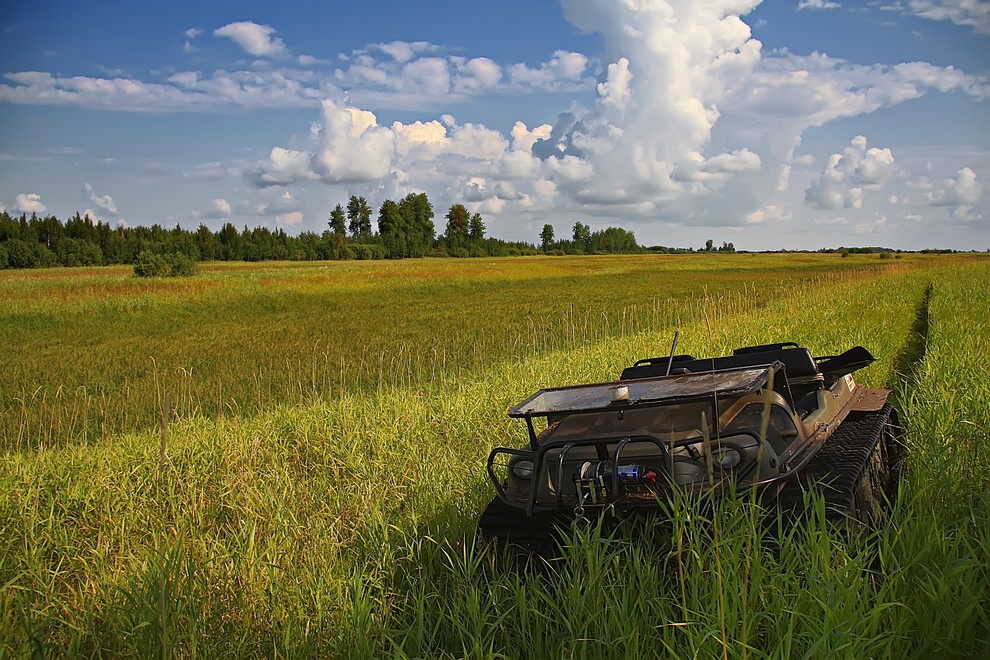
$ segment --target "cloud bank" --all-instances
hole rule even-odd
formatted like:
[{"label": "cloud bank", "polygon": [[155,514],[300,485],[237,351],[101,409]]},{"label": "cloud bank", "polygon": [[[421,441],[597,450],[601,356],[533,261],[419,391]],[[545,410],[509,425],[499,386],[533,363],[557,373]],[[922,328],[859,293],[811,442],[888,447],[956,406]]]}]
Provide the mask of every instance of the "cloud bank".
[{"label": "cloud bank", "polygon": [[[796,203],[818,210],[863,209],[870,195],[880,201],[898,196],[881,192],[894,180],[904,179],[889,147],[867,147],[867,137],[858,135],[803,187],[803,199],[787,195],[793,177],[805,172],[814,159],[808,155],[794,156],[806,131],[832,121],[865,114],[934,92],[959,92],[981,100],[988,96],[986,80],[952,68],[917,62],[892,65],[862,65],[820,54],[799,57],[786,52],[766,54],[743,19],[760,2],[753,0],[627,2],[595,0],[563,0],[565,15],[577,28],[603,34],[606,55],[590,106],[561,112],[555,124],[532,127],[516,121],[509,140],[482,125],[458,125],[454,119],[382,126],[372,112],[337,101],[323,101],[317,142],[307,151],[276,147],[245,174],[255,187],[286,186],[307,181],[364,185],[379,196],[423,189],[441,193],[445,199],[470,202],[474,211],[528,217],[551,209],[602,218],[702,226],[736,226],[791,221]],[[584,76],[589,60],[559,50],[551,61],[537,68],[513,67],[503,73],[488,61],[461,60],[460,71],[473,69],[478,88],[507,79],[511,85],[539,84],[545,88]],[[928,204],[973,207],[974,178],[962,172],[927,199]],[[451,87],[433,57],[411,79],[430,94]],[[403,67],[428,47],[390,44],[379,47]],[[363,72],[353,63],[350,72],[371,80],[373,68]],[[808,3],[808,8],[828,9],[830,3]]]}]

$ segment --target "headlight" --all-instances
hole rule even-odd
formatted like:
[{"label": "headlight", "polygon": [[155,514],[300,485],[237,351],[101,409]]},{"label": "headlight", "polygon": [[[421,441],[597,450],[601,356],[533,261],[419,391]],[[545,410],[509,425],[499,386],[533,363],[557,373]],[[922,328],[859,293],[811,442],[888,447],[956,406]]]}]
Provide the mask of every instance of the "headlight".
[{"label": "headlight", "polygon": [[712,457],[714,466],[721,470],[729,470],[738,466],[741,461],[742,456],[736,449],[728,447],[723,447],[719,448],[714,448],[712,452]]},{"label": "headlight", "polygon": [[520,460],[512,465],[512,470],[516,477],[523,480],[531,479],[533,475],[533,469],[534,467],[532,461],[526,460]]}]

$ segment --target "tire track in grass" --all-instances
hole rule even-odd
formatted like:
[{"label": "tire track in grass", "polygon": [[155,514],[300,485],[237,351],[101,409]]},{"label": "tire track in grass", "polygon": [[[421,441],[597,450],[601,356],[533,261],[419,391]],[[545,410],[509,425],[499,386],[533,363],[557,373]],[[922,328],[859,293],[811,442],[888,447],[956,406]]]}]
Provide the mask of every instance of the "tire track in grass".
[{"label": "tire track in grass", "polygon": [[922,297],[916,309],[915,318],[904,345],[895,357],[894,362],[893,381],[891,385],[896,394],[896,398],[900,399],[903,391],[907,390],[916,379],[919,366],[925,357],[927,350],[930,325],[930,307],[935,284],[930,282],[926,288]]}]

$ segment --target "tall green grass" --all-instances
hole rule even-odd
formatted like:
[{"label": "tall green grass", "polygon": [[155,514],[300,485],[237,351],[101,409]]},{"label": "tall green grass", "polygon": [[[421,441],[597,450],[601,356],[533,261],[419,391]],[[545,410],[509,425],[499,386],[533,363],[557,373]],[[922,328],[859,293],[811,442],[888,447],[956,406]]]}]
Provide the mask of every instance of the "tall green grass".
[{"label": "tall green grass", "polygon": [[[630,360],[665,352],[671,339],[665,327],[569,344],[469,371],[408,383],[388,382],[308,402],[273,405],[251,416],[182,416],[168,428],[166,466],[159,468],[160,440],[155,430],[110,435],[95,445],[66,444],[5,453],[0,461],[0,649],[12,655],[48,652],[67,655],[378,657],[606,657],[648,655],[687,657],[978,657],[987,650],[990,609],[987,420],[990,374],[986,309],[973,304],[990,285],[989,264],[978,262],[945,268],[897,269],[878,276],[832,279],[827,285],[784,289],[754,310],[717,304],[710,296],[694,316],[681,318],[682,350],[702,356],[747,343],[794,339],[822,354],[862,343],[881,359],[858,379],[896,388],[907,444],[903,486],[887,529],[851,542],[825,527],[821,501],[810,503],[818,512],[775,547],[765,543],[761,515],[745,497],[709,505],[683,499],[672,504],[667,523],[648,523],[610,539],[592,531],[569,539],[562,558],[545,571],[521,572],[474,542],[476,518],[493,493],[484,476],[484,459],[492,446],[523,443],[523,432],[504,416],[507,408],[540,386],[613,378]],[[927,326],[915,321],[926,310]]]}]

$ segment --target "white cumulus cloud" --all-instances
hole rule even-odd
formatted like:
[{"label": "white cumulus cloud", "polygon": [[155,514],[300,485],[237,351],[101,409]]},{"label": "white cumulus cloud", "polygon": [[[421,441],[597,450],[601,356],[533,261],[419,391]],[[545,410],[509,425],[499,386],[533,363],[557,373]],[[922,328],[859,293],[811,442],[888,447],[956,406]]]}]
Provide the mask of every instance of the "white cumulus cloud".
[{"label": "white cumulus cloud", "polygon": [[100,196],[95,193],[93,186],[89,183],[84,183],[83,190],[83,195],[86,200],[91,202],[104,212],[113,216],[118,215],[118,210],[114,201],[110,195],[106,195]]},{"label": "white cumulus cloud", "polygon": [[311,168],[312,153],[304,151],[291,150],[280,147],[273,147],[267,160],[257,163],[245,173],[246,178],[257,186],[261,187],[279,185],[287,185],[301,181],[318,178]]},{"label": "white cumulus cloud", "polygon": [[896,172],[893,154],[889,148],[867,148],[867,139],[863,136],[856,136],[842,154],[835,153],[831,156],[825,169],[805,192],[805,201],[821,209],[829,210],[840,208],[861,208],[867,190],[879,190]]},{"label": "white cumulus cloud", "polygon": [[910,0],[904,5],[894,5],[906,13],[911,13],[932,20],[945,20],[960,25],[972,27],[979,34],[990,34],[990,4],[984,0]]},{"label": "white cumulus cloud", "polygon": [[758,224],[769,220],[786,221],[792,218],[791,212],[777,205],[771,204],[745,215],[745,219],[748,224]]},{"label": "white cumulus cloud", "polygon": [[283,41],[277,37],[274,28],[267,25],[262,25],[249,21],[239,21],[222,26],[214,31],[214,36],[230,38],[247,53],[257,57],[281,57],[286,56],[288,52]]},{"label": "white cumulus cloud", "polygon": [[437,120],[422,122],[418,120],[410,124],[393,123],[392,128],[395,138],[396,152],[401,155],[406,156],[411,154],[417,157],[429,157],[437,155],[446,149],[451,142],[447,134],[447,126]]},{"label": "white cumulus cloud", "polygon": [[45,213],[49,209],[42,203],[40,195],[35,193],[21,193],[16,195],[14,208],[17,212],[24,213]]},{"label": "white cumulus cloud", "polygon": [[487,160],[495,160],[502,156],[509,148],[509,143],[500,132],[488,128],[479,124],[467,123],[463,125],[455,125],[452,129],[452,138],[448,152],[467,158]]},{"label": "white cumulus cloud", "polygon": [[541,161],[526,150],[513,150],[503,155],[499,162],[499,175],[507,180],[516,180],[531,179],[539,175],[541,168]]},{"label": "white cumulus cloud", "polygon": [[322,121],[319,133],[320,142],[315,152],[292,150],[276,147],[272,149],[268,159],[257,163],[245,173],[247,180],[257,186],[287,185],[305,180],[320,179],[328,183],[349,183],[375,180],[388,176],[395,151],[395,133],[387,128],[379,126],[374,113],[328,100],[322,103]]},{"label": "white cumulus cloud", "polygon": [[327,182],[344,182],[367,181],[384,177],[389,173],[395,146],[395,135],[386,128],[380,127],[373,113],[344,105],[333,101],[324,101],[322,105],[323,127],[319,148],[313,159],[314,169],[321,179]]},{"label": "white cumulus cloud", "polygon": [[420,93],[424,93],[433,96],[443,96],[450,92],[451,78],[449,65],[446,59],[432,57],[423,57],[403,65],[400,75],[401,87],[407,89],[415,89]]},{"label": "white cumulus cloud", "polygon": [[587,57],[580,53],[558,50],[553,55],[549,61],[536,68],[532,68],[520,63],[510,66],[508,72],[508,76],[513,85],[530,86],[552,89],[567,81],[573,82],[581,80],[587,69],[589,61]]},{"label": "white cumulus cloud", "polygon": [[827,9],[835,9],[840,7],[839,3],[826,0],[800,0],[798,7],[799,10],[810,9],[826,10]]},{"label": "white cumulus cloud", "polygon": [[296,211],[276,216],[276,223],[278,227],[289,228],[295,227],[301,224],[304,218],[303,213],[299,211]]},{"label": "white cumulus cloud", "polygon": [[479,57],[471,59],[467,59],[460,57],[452,57],[451,61],[456,69],[457,75],[454,82],[454,86],[457,92],[476,92],[496,88],[503,78],[502,69],[497,63],[487,57]]},{"label": "white cumulus cloud", "polygon": [[654,218],[657,204],[663,204],[680,194],[704,189],[706,180],[719,188],[728,174],[758,168],[761,157],[751,149],[707,163],[708,158],[720,156],[724,149],[706,155],[725,94],[745,80],[759,63],[761,46],[740,17],[759,4],[758,0],[698,3],[691,0],[676,0],[642,3],[590,0],[565,0],[563,5],[567,18],[581,29],[603,33],[606,45],[606,75],[598,86],[595,110],[584,115],[562,114],[549,139],[535,145],[534,152],[545,158],[569,156],[584,160],[594,175],[582,178],[578,187],[560,181],[565,191],[580,196],[585,203],[611,206],[620,203]]},{"label": "white cumulus cloud", "polygon": [[410,42],[400,41],[394,41],[387,43],[377,44],[375,47],[398,62],[403,63],[407,62],[420,53],[436,50],[437,46],[425,41]]},{"label": "white cumulus cloud", "polygon": [[617,62],[608,64],[606,80],[597,85],[597,89],[599,102],[603,105],[613,106],[621,110],[627,107],[632,94],[630,86],[632,75],[629,69],[629,60],[621,57]]},{"label": "white cumulus cloud", "polygon": [[231,215],[231,205],[226,199],[220,198],[215,198],[210,201],[210,206],[206,211],[193,213],[194,219],[228,219]]},{"label": "white cumulus cloud", "polygon": [[202,30],[196,28],[186,29],[184,33],[186,37],[183,47],[183,51],[187,53],[193,53],[198,52],[198,48],[194,46],[192,42],[202,33]]},{"label": "white cumulus cloud", "polygon": [[978,180],[977,174],[970,167],[964,167],[956,173],[955,177],[943,180],[942,187],[928,193],[926,197],[932,205],[943,206],[971,206],[979,201],[982,196],[982,187]]}]

